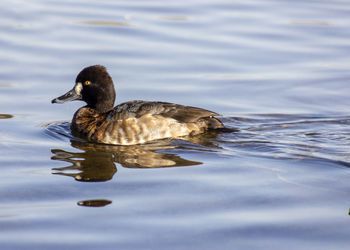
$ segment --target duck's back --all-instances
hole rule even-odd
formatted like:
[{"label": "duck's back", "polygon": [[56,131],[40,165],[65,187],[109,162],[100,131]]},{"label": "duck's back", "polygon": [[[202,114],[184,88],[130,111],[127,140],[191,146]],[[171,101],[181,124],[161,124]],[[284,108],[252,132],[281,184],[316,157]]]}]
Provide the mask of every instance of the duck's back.
[{"label": "duck's back", "polygon": [[127,145],[143,143],[148,141],[165,138],[199,134],[211,129],[216,129],[225,127],[220,121],[214,117],[219,114],[204,109],[163,102],[133,101],[129,101],[116,106],[112,111],[103,114],[99,114],[93,109],[86,107],[79,109],[74,116],[72,123],[72,130],[87,138],[91,141],[110,144],[114,144]]}]

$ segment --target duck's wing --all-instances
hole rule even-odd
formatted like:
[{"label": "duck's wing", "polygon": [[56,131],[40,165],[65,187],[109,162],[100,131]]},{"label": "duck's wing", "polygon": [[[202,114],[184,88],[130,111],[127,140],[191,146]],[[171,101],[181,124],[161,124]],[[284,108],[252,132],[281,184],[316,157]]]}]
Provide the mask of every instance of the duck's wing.
[{"label": "duck's wing", "polygon": [[208,110],[195,107],[187,106],[164,102],[158,102],[140,101],[131,101],[120,104],[113,109],[107,117],[112,120],[124,120],[130,118],[139,118],[145,115],[162,116],[166,118],[171,118],[184,123],[195,122],[202,118],[205,118],[220,115],[216,113]]}]

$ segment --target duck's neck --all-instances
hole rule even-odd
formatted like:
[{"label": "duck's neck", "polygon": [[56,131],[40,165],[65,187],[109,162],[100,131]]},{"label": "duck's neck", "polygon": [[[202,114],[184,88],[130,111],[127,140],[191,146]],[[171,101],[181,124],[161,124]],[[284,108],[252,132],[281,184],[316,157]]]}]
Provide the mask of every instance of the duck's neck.
[{"label": "duck's neck", "polygon": [[97,105],[94,107],[89,107],[96,110],[96,112],[101,113],[106,113],[111,110],[113,109],[113,103],[112,105],[110,104],[103,103],[99,104],[95,104]]},{"label": "duck's neck", "polygon": [[113,109],[115,100],[115,94],[113,93],[110,95],[97,95],[96,101],[93,103],[89,103],[88,101],[88,106],[93,109],[100,113],[105,113]]}]

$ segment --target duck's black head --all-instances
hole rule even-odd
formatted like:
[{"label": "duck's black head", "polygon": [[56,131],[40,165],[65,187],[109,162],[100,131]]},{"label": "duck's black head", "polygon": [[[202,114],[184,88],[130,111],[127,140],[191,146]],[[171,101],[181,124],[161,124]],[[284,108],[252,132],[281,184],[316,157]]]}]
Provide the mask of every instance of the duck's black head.
[{"label": "duck's black head", "polygon": [[116,95],[112,79],[108,73],[105,67],[100,65],[93,65],[85,68],[78,74],[74,88],[65,94],[59,97],[52,100],[52,103],[62,103],[68,101],[78,100],[82,100],[86,102],[88,107],[95,109],[99,112],[107,112],[113,108]]}]

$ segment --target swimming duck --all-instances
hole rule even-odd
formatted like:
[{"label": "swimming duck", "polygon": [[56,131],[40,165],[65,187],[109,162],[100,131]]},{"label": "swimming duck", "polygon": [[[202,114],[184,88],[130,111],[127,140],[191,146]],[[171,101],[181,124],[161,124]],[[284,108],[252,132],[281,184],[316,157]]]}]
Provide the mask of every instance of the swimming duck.
[{"label": "swimming duck", "polygon": [[78,109],[74,115],[71,124],[71,129],[73,134],[79,137],[85,138],[89,141],[98,143],[122,145],[128,145],[139,144],[159,139],[199,134],[208,130],[225,129],[223,123],[213,116],[220,115],[211,111],[195,107],[187,106],[164,102],[143,101],[139,100],[125,102],[114,107],[114,104],[116,95],[113,82],[111,77],[104,66],[98,65],[94,65],[85,68],[77,75],[74,88],[65,94],[52,100],[52,103],[62,103],[75,100],[81,100],[87,103],[87,105]]}]

